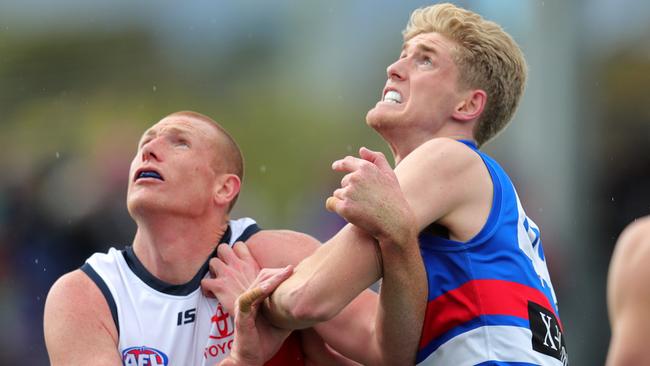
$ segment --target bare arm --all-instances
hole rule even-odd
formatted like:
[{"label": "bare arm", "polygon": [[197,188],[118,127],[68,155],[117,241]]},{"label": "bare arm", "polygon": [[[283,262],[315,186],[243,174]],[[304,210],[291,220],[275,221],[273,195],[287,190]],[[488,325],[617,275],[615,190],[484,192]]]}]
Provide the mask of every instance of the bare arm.
[{"label": "bare arm", "polygon": [[331,319],[356,296],[380,278],[381,274],[380,256],[376,241],[361,230],[351,225],[347,225],[329,241],[320,247],[310,256],[304,259],[296,268],[293,276],[279,286],[265,306],[265,315],[277,326],[286,328],[299,329],[310,327],[319,322]]},{"label": "bare arm", "polygon": [[[329,350],[328,345],[342,355],[366,364],[373,364],[369,344],[376,344],[368,341],[375,336],[375,326],[374,322],[378,303],[378,295],[370,290],[365,290],[355,298],[336,316],[327,321],[315,324],[314,328],[319,336],[314,335],[312,330],[306,330],[305,340],[308,347],[305,351],[312,361],[323,358],[344,359],[337,355],[323,355]],[[251,238],[246,244],[255,259],[261,267],[280,267],[291,264],[295,265],[322,247],[318,241],[311,236],[291,231],[263,231]],[[324,341],[327,345],[317,344]]]},{"label": "bare arm", "polygon": [[86,365],[109,366],[122,366],[117,344],[118,335],[107,303],[101,292],[88,276],[79,269],[65,275],[55,282],[48,295],[45,307],[44,320],[44,327],[45,339],[51,365],[56,366],[79,366]]},{"label": "bare arm", "polygon": [[612,334],[607,361],[607,366],[640,365],[650,364],[650,350],[647,346],[647,340],[650,336],[650,289],[647,284],[650,279],[650,267],[648,263],[650,259],[650,218],[644,218],[630,225],[623,233],[617,243],[610,266],[607,291],[610,322]]},{"label": "bare arm", "polygon": [[[489,213],[492,195],[492,187],[489,175],[479,156],[460,143],[449,139],[434,139],[419,147],[405,158],[395,170],[402,192],[415,217],[417,233],[436,221],[447,227],[453,239],[467,240],[480,231]],[[375,239],[364,231],[352,225],[347,225],[331,239],[297,266],[293,276],[279,286],[272,296],[272,306],[268,310],[274,324],[285,327],[296,328],[306,327],[335,315],[357,294],[381,277],[382,271],[379,247]],[[388,199],[382,196],[376,196],[375,201]]]},{"label": "bare arm", "polygon": [[[385,197],[401,196],[401,192],[379,191],[370,187],[396,186],[396,182],[363,186],[355,192],[374,192],[374,196],[354,196],[355,189],[349,189],[350,206],[342,211],[361,207],[361,215],[354,219],[380,239],[386,258],[383,267],[386,271],[382,294],[381,307],[377,307],[376,295],[364,293],[341,311],[347,302],[379,276],[381,268],[377,243],[364,231],[352,225],[347,226],[329,242],[316,250],[314,254],[300,263],[303,273],[287,280],[295,284],[287,287],[279,302],[271,303],[267,311],[271,318],[276,317],[286,327],[303,327],[339,314],[329,321],[315,326],[327,343],[342,354],[366,364],[406,364],[413,363],[420,333],[426,296],[426,284],[416,238],[414,234],[438,219],[451,227],[449,232],[455,236],[469,235],[472,230],[458,230],[452,224],[463,217],[457,212],[467,212],[477,218],[479,230],[485,220],[491,201],[491,182],[480,157],[456,141],[442,140],[424,146],[404,160],[398,168],[399,182],[409,203],[395,203],[382,207],[372,207],[378,202],[386,202]],[[255,258],[264,267],[281,267],[306,255],[318,244],[307,236],[289,232],[266,233],[256,234],[248,243]],[[345,178],[352,188],[373,177],[372,163],[365,161],[359,177]],[[414,224],[401,220],[414,214],[416,230],[408,229]],[[374,175],[380,180],[387,177],[397,180],[394,175]],[[487,202],[475,202],[484,196],[488,196]],[[347,193],[339,196],[343,201],[349,197]],[[243,273],[234,266],[232,273]],[[410,205],[417,207],[410,214]],[[428,174],[423,180],[422,171]],[[463,222],[472,222],[464,217]],[[484,210],[485,217],[479,216]]]},{"label": "bare arm", "polygon": [[346,358],[327,344],[321,336],[314,329],[307,329],[302,331],[301,332],[301,345],[306,356],[306,365],[311,366],[321,366],[333,365],[342,366],[347,365],[351,366],[360,365],[359,363]]},{"label": "bare arm", "polygon": [[[453,238],[468,239],[479,231],[488,215],[491,202],[492,187],[489,175],[479,156],[458,142],[448,139],[436,139],[422,145],[403,160],[395,171],[405,198],[415,217],[416,232],[420,231],[433,222],[439,222],[448,227]],[[267,314],[277,326],[297,328],[310,326],[316,322],[329,319],[336,314],[357,294],[379,278],[382,268],[377,243],[368,233],[349,224],[333,238],[298,265],[293,276],[279,287],[273,295]],[[388,235],[383,240],[385,280],[382,290],[382,305],[377,313],[376,324],[379,329],[373,329],[373,339],[378,341],[369,345],[366,351],[376,355],[386,350],[381,346],[397,338],[415,352],[423,317],[426,294],[422,262],[411,235],[397,247],[388,241],[397,237]],[[387,224],[380,219],[395,219],[394,214],[375,218],[382,226]],[[375,195],[374,202],[387,200],[392,195]],[[400,331],[411,331],[400,338]],[[344,187],[353,179],[349,177],[348,182],[341,182]],[[412,314],[407,318],[399,318],[404,314]],[[378,209],[365,212],[382,212]]]},{"label": "bare arm", "polygon": [[[302,303],[301,293],[309,290],[310,286],[305,286],[294,292],[286,300],[291,306],[273,308],[284,314],[276,319],[280,324],[273,322],[278,326],[293,329],[307,328],[320,321],[330,319],[362,292],[379,278],[381,269],[378,247],[375,240],[363,231],[351,225],[348,225],[331,240],[337,242],[355,239],[354,245],[342,246],[322,245],[311,236],[290,231],[264,231],[252,237],[247,244],[255,260],[263,267],[279,267],[290,264],[297,265],[293,275],[278,287],[274,294],[288,282],[295,282],[304,275],[314,276],[326,270],[312,267],[312,263],[316,266],[325,264],[315,259],[325,256],[337,258],[346,257],[347,266],[338,272],[327,269],[328,274],[333,276],[328,281],[318,282],[320,293],[313,296],[305,296],[305,300],[323,299],[314,303],[309,301]],[[348,280],[363,278],[363,284],[357,284]],[[365,249],[371,250],[372,254],[369,261]],[[356,258],[359,262],[357,267],[352,265]],[[351,249],[352,253],[344,253],[344,249]],[[272,311],[266,314],[272,317],[276,314]],[[346,296],[345,300],[335,299],[337,297]],[[289,320],[288,324],[282,324],[282,320]],[[302,271],[300,275],[296,275],[296,271]]]},{"label": "bare arm", "polygon": [[370,337],[367,348],[371,364],[386,364],[393,365],[414,363],[425,311],[427,288],[426,274],[419,250],[417,221],[402,191],[395,173],[382,154],[363,148],[359,151],[361,159],[349,157],[333,163],[333,169],[349,173],[343,179],[341,185],[327,201],[328,209],[332,210],[369,233],[379,241],[382,254],[383,278],[379,305],[372,321],[375,326],[374,337]]},{"label": "bare arm", "polygon": [[[215,277],[202,280],[202,288],[207,295],[214,294],[230,312],[234,311],[235,300],[244,292],[251,292],[254,296],[254,284],[260,281],[264,271],[257,274],[260,267],[275,268],[297,263],[321,245],[318,241],[307,235],[290,231],[270,231],[266,230],[255,235],[244,244],[238,242],[231,248],[225,244],[219,247],[218,258],[213,258],[210,263],[211,272]],[[377,306],[377,296],[374,292],[367,290],[356,298],[338,315],[331,320],[317,325],[318,337],[311,329],[304,338],[308,340],[305,352],[313,363],[317,360],[339,360],[320,364],[340,364],[345,360],[341,354],[361,361],[365,364],[374,364],[368,356],[368,340],[373,337],[375,310]],[[239,333],[238,337],[256,337],[256,332],[249,331],[245,333]],[[331,347],[322,344],[324,338]]]}]

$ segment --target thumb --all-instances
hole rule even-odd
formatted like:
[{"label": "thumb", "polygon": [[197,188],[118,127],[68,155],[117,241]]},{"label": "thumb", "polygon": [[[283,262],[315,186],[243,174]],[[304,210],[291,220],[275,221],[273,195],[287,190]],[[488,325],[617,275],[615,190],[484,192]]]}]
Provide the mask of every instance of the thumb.
[{"label": "thumb", "polygon": [[293,271],[293,265],[289,265],[275,272],[275,274],[261,283],[259,285],[249,289],[238,297],[237,302],[239,315],[243,316],[247,316],[252,313],[254,309],[253,307],[263,301],[267,297],[284,281],[292,275]]},{"label": "thumb", "polygon": [[373,163],[382,171],[391,170],[392,172],[392,168],[383,153],[371,150],[364,147],[361,147],[359,151],[360,157],[363,159]]}]

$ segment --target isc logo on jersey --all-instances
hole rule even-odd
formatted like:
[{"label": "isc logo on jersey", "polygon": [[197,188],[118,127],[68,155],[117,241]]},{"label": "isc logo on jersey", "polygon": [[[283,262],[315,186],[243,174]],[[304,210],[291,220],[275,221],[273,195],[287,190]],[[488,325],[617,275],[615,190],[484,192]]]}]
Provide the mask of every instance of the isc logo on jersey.
[{"label": "isc logo on jersey", "polygon": [[122,353],[123,366],[168,366],[168,357],[162,352],[153,348],[143,346],[138,347],[132,347],[125,349]]}]

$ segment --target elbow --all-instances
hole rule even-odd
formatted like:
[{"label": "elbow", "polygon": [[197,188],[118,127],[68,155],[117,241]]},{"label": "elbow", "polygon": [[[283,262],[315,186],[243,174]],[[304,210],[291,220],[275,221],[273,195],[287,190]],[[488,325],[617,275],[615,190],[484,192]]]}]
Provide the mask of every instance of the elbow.
[{"label": "elbow", "polygon": [[329,320],[338,314],[340,310],[332,306],[331,302],[321,298],[316,293],[310,292],[308,288],[302,287],[287,294],[276,294],[279,296],[274,296],[273,303],[273,307],[277,307],[278,312],[283,314],[291,324],[290,328],[307,328],[313,326],[314,324]]},{"label": "elbow", "polygon": [[291,309],[291,315],[301,322],[314,324],[329,320],[335,316],[338,312],[328,307],[326,303],[322,301],[315,301],[312,299],[303,297],[295,298],[295,302]]}]

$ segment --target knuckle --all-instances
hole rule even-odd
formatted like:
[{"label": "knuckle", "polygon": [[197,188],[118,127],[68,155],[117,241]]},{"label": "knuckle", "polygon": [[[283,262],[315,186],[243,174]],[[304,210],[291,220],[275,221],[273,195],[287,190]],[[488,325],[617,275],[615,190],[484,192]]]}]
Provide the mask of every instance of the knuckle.
[{"label": "knuckle", "polygon": [[361,168],[362,171],[365,172],[373,171],[376,166],[372,163],[364,160],[362,163]]},{"label": "knuckle", "polygon": [[259,272],[259,276],[257,277],[263,278],[267,277],[273,274],[273,271],[271,269],[265,268]]},{"label": "knuckle", "polygon": [[349,214],[351,210],[351,206],[348,200],[343,200],[339,207],[340,214],[347,215]]},{"label": "knuckle", "polygon": [[216,277],[219,278],[227,277],[231,278],[236,277],[236,273],[237,275],[238,271],[229,266],[227,266],[221,271],[220,272],[220,276]]}]

